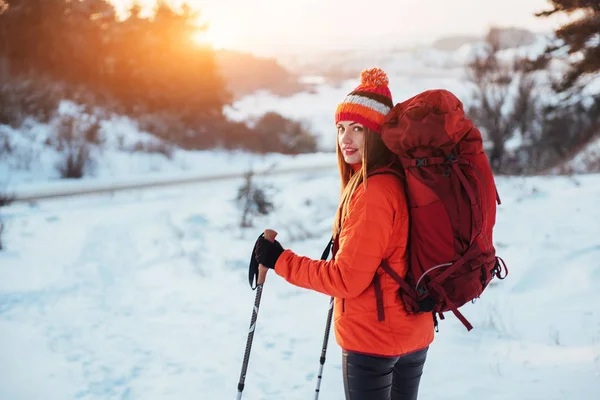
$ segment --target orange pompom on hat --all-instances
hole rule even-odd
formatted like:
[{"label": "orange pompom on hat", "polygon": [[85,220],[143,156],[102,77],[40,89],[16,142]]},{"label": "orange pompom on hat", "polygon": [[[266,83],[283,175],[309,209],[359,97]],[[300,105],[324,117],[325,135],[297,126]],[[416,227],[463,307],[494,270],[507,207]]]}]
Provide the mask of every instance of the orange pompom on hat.
[{"label": "orange pompom on hat", "polygon": [[385,72],[378,68],[372,68],[361,71],[361,82],[359,86],[346,96],[343,102],[338,105],[335,115],[335,120],[336,124],[341,121],[350,121],[357,122],[375,132],[380,133],[383,122],[386,116],[393,107],[392,95],[388,87],[389,81]]}]

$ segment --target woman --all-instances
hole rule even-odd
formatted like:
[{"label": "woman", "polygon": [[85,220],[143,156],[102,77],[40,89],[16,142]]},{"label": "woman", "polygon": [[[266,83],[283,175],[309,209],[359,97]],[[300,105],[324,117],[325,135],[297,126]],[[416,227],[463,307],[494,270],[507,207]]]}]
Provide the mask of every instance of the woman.
[{"label": "woman", "polygon": [[334,325],[337,343],[343,348],[343,376],[347,400],[411,400],[417,398],[419,384],[429,345],[433,339],[434,323],[430,313],[407,315],[397,293],[400,286],[379,266],[384,260],[402,277],[406,275],[408,229],[409,225],[407,204],[402,182],[396,175],[383,172],[394,167],[394,155],[387,149],[379,135],[385,117],[393,105],[386,74],[377,68],[363,71],[360,85],[338,106],[335,117],[338,134],[337,151],[342,193],[333,228],[335,240],[333,259],[329,261],[315,260],[297,255],[290,250],[284,250],[279,243],[259,238],[255,247],[255,259],[293,284],[335,297]]}]

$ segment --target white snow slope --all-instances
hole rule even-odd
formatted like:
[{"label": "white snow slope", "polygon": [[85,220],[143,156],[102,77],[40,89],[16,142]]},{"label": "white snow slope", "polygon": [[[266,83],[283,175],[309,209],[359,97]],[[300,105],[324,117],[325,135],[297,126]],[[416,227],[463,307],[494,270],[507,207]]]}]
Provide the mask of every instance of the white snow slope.
[{"label": "white snow slope", "polygon": [[[277,229],[282,245],[317,259],[328,239],[338,194],[337,172],[333,169],[322,173],[299,174],[268,179],[276,209],[270,216],[255,219],[255,228],[238,229],[240,214],[233,200],[241,181],[222,182],[30,204],[16,203],[1,211],[8,223],[3,242],[7,249],[0,253],[0,400],[127,399],[231,399],[235,397],[255,293],[248,287],[247,266],[254,240],[265,227]],[[508,279],[494,283],[477,302],[461,309],[475,327],[470,333],[450,314],[442,323],[429,352],[419,399],[495,399],[594,400],[600,398],[600,207],[600,175],[566,178],[497,178],[503,203],[499,208],[494,245],[509,267]],[[247,400],[270,399],[305,399],[313,397],[328,304],[328,296],[294,287],[272,273],[265,285],[243,398]],[[344,399],[339,348],[331,337],[320,399],[340,400]]]}]

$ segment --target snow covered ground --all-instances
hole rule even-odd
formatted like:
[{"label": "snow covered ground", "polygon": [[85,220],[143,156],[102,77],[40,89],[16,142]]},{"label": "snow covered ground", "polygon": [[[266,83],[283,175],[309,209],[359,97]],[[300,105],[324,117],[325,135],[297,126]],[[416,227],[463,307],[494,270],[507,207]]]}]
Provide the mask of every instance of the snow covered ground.
[{"label": "snow covered ground", "polygon": [[[91,146],[92,164],[82,180],[61,180],[56,164],[64,157],[54,146],[48,146],[48,142],[54,139],[56,134],[54,130],[61,117],[68,114],[73,104],[69,102],[63,102],[59,115],[47,124],[28,120],[20,129],[14,129],[9,126],[0,124],[0,139],[5,139],[12,151],[8,153],[0,154],[0,190],[17,191],[33,191],[43,187],[52,188],[64,186],[105,185],[111,182],[132,182],[151,179],[160,179],[164,180],[186,176],[225,174],[241,172],[251,169],[255,170],[303,165],[305,157],[301,155],[292,157],[275,154],[260,155],[242,151],[211,150],[203,151],[187,151],[172,147],[170,157],[162,153],[150,153],[142,151],[136,151],[134,147],[149,143],[160,143],[157,138],[141,130],[133,120],[124,116],[115,116],[100,121],[99,135],[102,144]],[[84,120],[90,115],[80,111],[74,111]],[[331,158],[328,154],[319,156],[319,160],[326,160]],[[308,157],[311,163],[315,161],[315,155]]]},{"label": "snow covered ground", "polygon": [[[248,287],[247,266],[254,239],[266,226],[278,230],[282,245],[317,259],[328,239],[338,194],[337,172],[333,170],[268,178],[277,212],[255,220],[256,228],[238,229],[240,216],[234,200],[240,180],[50,201],[34,204],[16,203],[2,210],[8,224],[4,237],[7,250],[0,253],[0,399],[14,400],[113,399],[230,399],[235,397],[255,292]],[[442,322],[429,356],[421,386],[421,399],[494,399],[594,400],[600,398],[600,226],[600,175],[573,177],[497,178],[503,203],[499,208],[495,245],[511,271],[507,279],[492,286],[479,301],[462,309],[475,328],[469,333],[452,315]],[[313,396],[328,303],[327,296],[294,287],[271,273],[265,286],[243,399],[307,399]],[[331,338],[320,397],[325,400],[343,400],[339,347]]]}]

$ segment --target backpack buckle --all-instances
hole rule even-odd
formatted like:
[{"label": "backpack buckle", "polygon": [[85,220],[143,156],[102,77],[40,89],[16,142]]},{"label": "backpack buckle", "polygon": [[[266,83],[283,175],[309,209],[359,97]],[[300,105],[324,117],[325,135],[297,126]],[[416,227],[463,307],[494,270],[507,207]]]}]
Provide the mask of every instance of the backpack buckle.
[{"label": "backpack buckle", "polygon": [[418,158],[414,161],[416,161],[416,166],[419,167],[423,167],[427,165],[427,159],[425,158]]},{"label": "backpack buckle", "polygon": [[425,296],[428,292],[428,290],[425,286],[421,286],[416,289],[417,293],[421,296]]}]

